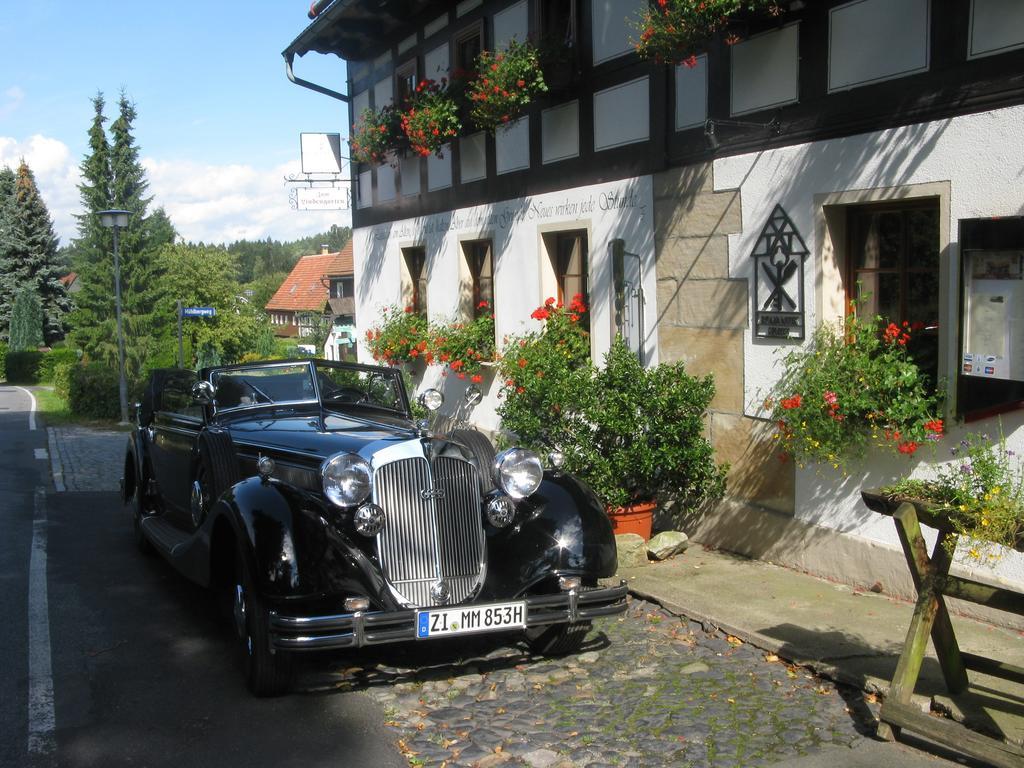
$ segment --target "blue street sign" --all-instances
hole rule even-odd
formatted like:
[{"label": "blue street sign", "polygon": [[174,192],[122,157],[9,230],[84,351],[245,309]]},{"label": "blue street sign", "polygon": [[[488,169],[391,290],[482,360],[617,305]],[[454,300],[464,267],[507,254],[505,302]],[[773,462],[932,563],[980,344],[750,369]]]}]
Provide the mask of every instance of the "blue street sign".
[{"label": "blue street sign", "polygon": [[182,316],[187,317],[212,317],[216,315],[216,309],[213,307],[182,307]]}]

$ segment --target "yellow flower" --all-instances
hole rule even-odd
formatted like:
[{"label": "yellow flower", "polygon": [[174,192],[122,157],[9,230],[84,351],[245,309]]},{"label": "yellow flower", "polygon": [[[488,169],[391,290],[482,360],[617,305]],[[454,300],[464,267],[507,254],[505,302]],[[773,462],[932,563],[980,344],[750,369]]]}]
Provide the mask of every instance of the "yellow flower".
[{"label": "yellow flower", "polygon": [[987,517],[983,517],[981,521],[982,526],[988,526],[989,524],[989,520]]},{"label": "yellow flower", "polygon": [[981,556],[980,555],[979,551],[975,548],[971,548],[968,553],[970,557],[977,559]]},{"label": "yellow flower", "polygon": [[962,503],[959,507],[959,510],[962,512],[966,512],[967,510],[967,506],[963,504]]}]

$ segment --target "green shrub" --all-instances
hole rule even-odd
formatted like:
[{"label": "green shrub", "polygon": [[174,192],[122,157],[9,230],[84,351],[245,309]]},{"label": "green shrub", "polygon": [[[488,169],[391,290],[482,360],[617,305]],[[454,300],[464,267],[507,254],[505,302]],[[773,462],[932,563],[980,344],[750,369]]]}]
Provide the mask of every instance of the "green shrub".
[{"label": "green shrub", "polygon": [[120,409],[118,387],[118,375],[115,369],[100,363],[91,363],[87,365],[74,367],[71,372],[68,399],[69,408],[74,415],[90,418],[117,420],[120,416]]},{"label": "green shrub", "polygon": [[0,380],[6,380],[6,359],[9,347],[6,343],[0,341]]},{"label": "green shrub", "polygon": [[57,362],[53,367],[53,371],[51,381],[54,386],[54,390],[57,395],[66,402],[69,398],[70,392],[72,375],[78,365],[77,361],[65,361]]},{"label": "green shrub", "polygon": [[52,349],[44,354],[39,367],[39,381],[53,384],[56,368],[60,365],[73,365],[77,363],[78,359],[78,354],[76,350],[67,347]]},{"label": "green shrub", "polygon": [[8,351],[5,362],[6,378],[10,383],[29,384],[35,384],[40,381],[39,372],[44,353],[36,351]]}]

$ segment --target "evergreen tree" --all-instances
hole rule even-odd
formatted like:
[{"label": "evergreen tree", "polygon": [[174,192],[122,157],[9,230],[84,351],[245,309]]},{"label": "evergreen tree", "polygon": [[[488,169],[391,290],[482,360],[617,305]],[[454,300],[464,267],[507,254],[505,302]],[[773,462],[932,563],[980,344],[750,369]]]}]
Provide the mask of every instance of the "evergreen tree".
[{"label": "evergreen tree", "polygon": [[75,310],[70,318],[73,342],[91,358],[110,363],[117,359],[112,246],[112,233],[101,225],[97,212],[111,207],[111,186],[110,149],[104,125],[106,118],[104,114],[105,102],[101,92],[93,99],[94,115],[88,135],[89,149],[80,166],[82,182],[78,185],[84,214],[77,214],[78,234],[71,246],[80,289],[75,298]]},{"label": "evergreen tree", "polygon": [[15,257],[9,265],[11,275],[17,282],[17,286],[30,286],[38,295],[44,318],[42,326],[45,344],[51,344],[63,338],[65,330],[64,319],[72,307],[64,285],[59,280],[65,272],[57,256],[58,239],[54,231],[52,220],[37,187],[32,171],[23,159],[18,169],[15,190],[15,231],[20,232],[21,248],[15,250]]},{"label": "evergreen tree", "polygon": [[30,350],[34,350],[43,344],[43,334],[44,314],[42,305],[39,296],[31,284],[26,284],[21,287],[14,298],[10,322],[10,350],[14,352]]},{"label": "evergreen tree", "polygon": [[23,248],[20,238],[20,230],[16,225],[16,202],[15,193],[16,177],[14,171],[6,166],[0,169],[0,337],[7,339],[8,335],[10,314],[17,286],[12,267],[17,255]]},{"label": "evergreen tree", "polygon": [[[154,308],[161,275],[157,265],[157,253],[162,246],[172,243],[176,235],[167,214],[160,208],[148,217],[147,208],[151,200],[146,194],[148,186],[132,131],[137,111],[123,91],[118,101],[118,116],[110,126],[110,143],[103,129],[104,118],[102,94],[94,100],[95,115],[90,133],[90,152],[81,165],[84,182],[80,187],[85,214],[79,217],[79,238],[75,244],[82,289],[76,297],[74,340],[90,357],[112,363],[117,359],[112,242],[111,233],[100,225],[97,213],[105,209],[121,209],[129,212],[128,224],[119,232],[119,250],[123,323],[128,373],[131,378],[140,376],[150,360],[156,357],[172,333],[157,317]],[[91,260],[86,269],[85,259]]]}]

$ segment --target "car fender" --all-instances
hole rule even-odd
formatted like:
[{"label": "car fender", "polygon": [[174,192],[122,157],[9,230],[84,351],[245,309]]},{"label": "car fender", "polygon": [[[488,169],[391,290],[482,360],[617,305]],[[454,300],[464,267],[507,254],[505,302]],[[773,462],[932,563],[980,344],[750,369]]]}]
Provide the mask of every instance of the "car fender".
[{"label": "car fender", "polygon": [[363,551],[344,534],[334,522],[337,513],[311,494],[279,480],[251,477],[234,485],[218,502],[219,513],[230,518],[237,537],[243,542],[242,554],[249,559],[250,569],[262,594],[272,598],[322,598],[334,595],[364,596],[393,608],[381,572]]},{"label": "car fender", "polygon": [[540,487],[533,495],[519,503],[516,522],[508,528],[488,531],[489,562],[485,592],[492,596],[524,593],[539,582],[557,575],[577,575],[589,580],[613,576],[617,567],[617,552],[613,531],[603,505],[586,485],[570,475],[558,472],[546,472]]}]

